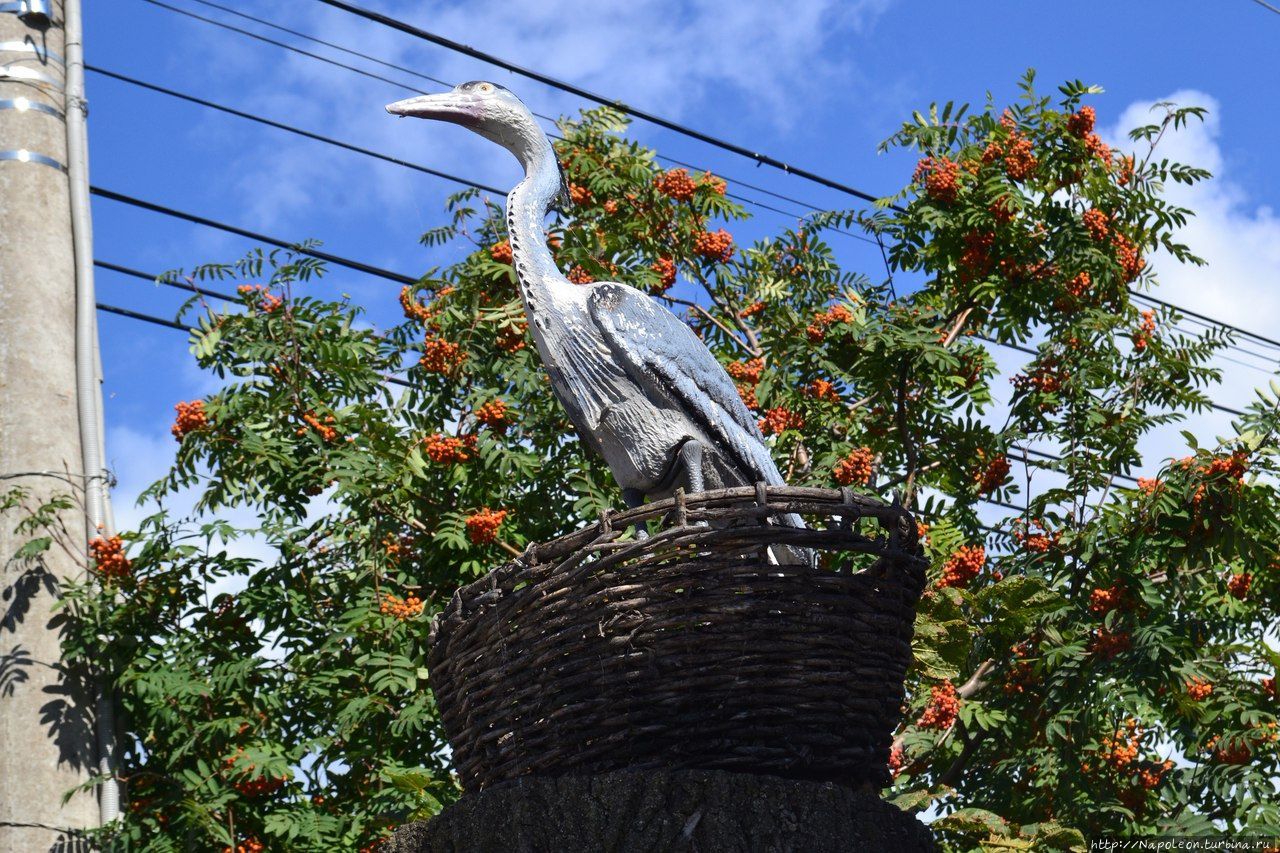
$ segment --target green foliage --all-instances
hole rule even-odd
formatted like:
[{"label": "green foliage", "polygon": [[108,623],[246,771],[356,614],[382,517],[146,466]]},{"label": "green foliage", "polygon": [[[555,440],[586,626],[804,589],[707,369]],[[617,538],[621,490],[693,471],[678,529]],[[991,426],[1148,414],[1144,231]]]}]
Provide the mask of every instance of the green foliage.
[{"label": "green foliage", "polygon": [[[1253,835],[1276,830],[1275,692],[1261,683],[1280,663],[1265,641],[1279,600],[1275,392],[1263,391],[1229,438],[1164,465],[1137,489],[1119,475],[1144,471],[1137,442],[1154,428],[1206,407],[1217,376],[1207,360],[1231,340],[1220,331],[1193,338],[1175,329],[1174,311],[1141,312],[1131,293],[1156,284],[1142,256],[1157,249],[1195,264],[1174,233],[1191,213],[1163,200],[1163,183],[1201,181],[1207,174],[1153,156],[1162,134],[1201,113],[1176,107],[1132,138],[1143,147],[1130,160],[1105,149],[1081,103],[1095,88],[1069,82],[1058,104],[1034,94],[1028,77],[1024,100],[1004,112],[943,106],[915,116],[886,144],[916,149],[923,158],[911,185],[872,215],[826,213],[751,246],[736,246],[718,224],[745,217],[715,177],[658,169],[652,152],[622,138],[623,120],[605,108],[564,124],[559,152],[575,203],[547,232],[560,264],[576,280],[619,279],[670,300],[732,373],[791,483],[900,493],[925,522],[931,584],[920,604],[906,720],[895,738],[896,800],[905,807],[937,809],[939,835],[950,848],[1082,849],[1084,835],[1222,828]],[[324,265],[292,252],[255,253],[237,264],[198,267],[196,277],[241,282],[241,305],[225,311],[197,303],[192,353],[224,386],[180,415],[175,466],[147,495],[156,512],[125,538],[127,570],[69,589],[68,657],[87,661],[117,685],[126,737],[121,763],[130,805],[118,834],[140,851],[261,844],[271,849],[357,849],[458,796],[425,667],[428,620],[460,586],[526,545],[573,529],[619,501],[611,476],[583,450],[546,383],[525,327],[499,207],[469,191],[449,200],[450,222],[423,235],[424,244],[465,249],[464,258],[401,292],[405,321],[389,329],[369,329],[356,305],[312,297],[305,288]],[[825,234],[859,224],[886,242],[893,271],[923,282],[910,297],[839,268]],[[991,427],[993,362],[986,341],[1033,347],[1004,426]],[[198,493],[201,520],[171,517],[166,506],[181,489]],[[261,520],[252,530],[209,519],[248,508]],[[1030,496],[1028,508],[990,525],[991,509]],[[1021,484],[1010,479],[1009,459],[1026,460]],[[1055,451],[1062,461],[1025,453],[1028,446]]]}]

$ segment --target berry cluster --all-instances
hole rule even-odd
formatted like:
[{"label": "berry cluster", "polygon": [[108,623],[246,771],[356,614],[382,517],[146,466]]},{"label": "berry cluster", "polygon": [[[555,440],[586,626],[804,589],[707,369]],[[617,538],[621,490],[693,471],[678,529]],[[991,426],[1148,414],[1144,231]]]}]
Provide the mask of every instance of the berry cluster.
[{"label": "berry cluster", "polygon": [[1174,765],[1172,761],[1166,760],[1159,763],[1153,763],[1139,770],[1136,778],[1140,786],[1146,790],[1152,790],[1158,787],[1168,773],[1173,769]]},{"label": "berry cluster", "polygon": [[1028,528],[1015,529],[1013,535],[1027,550],[1033,553],[1047,553],[1059,544],[1061,537],[1061,531],[1049,533],[1042,519],[1032,519]]},{"label": "berry cluster", "polygon": [[505,239],[493,244],[489,248],[489,252],[491,259],[498,263],[510,265],[513,261],[513,251],[510,242]]},{"label": "berry cluster", "polygon": [[121,539],[117,534],[109,537],[95,536],[88,544],[96,569],[105,579],[117,579],[129,576],[131,569],[131,562],[124,554],[124,547]]},{"label": "berry cluster", "polygon": [[806,335],[811,342],[818,343],[824,340],[828,326],[839,323],[848,323],[853,321],[854,317],[851,311],[843,305],[835,305],[826,311],[815,314],[813,320],[806,330]]},{"label": "berry cluster", "polygon": [[[1010,470],[1010,464],[1004,453],[996,456],[989,462],[975,473],[973,478],[977,486],[977,494],[982,495],[989,494],[999,488],[1008,477]],[[980,449],[978,455],[980,462],[984,455]]]},{"label": "berry cluster", "polygon": [[1031,141],[1020,136],[1015,132],[1010,138],[1009,143],[1004,152],[1004,160],[1005,170],[1010,179],[1016,182],[1021,182],[1033,176],[1038,165],[1038,161],[1033,152],[1033,145]]},{"label": "berry cluster", "polygon": [[1011,649],[1015,660],[1009,665],[1004,686],[1004,690],[1007,695],[1011,695],[1024,693],[1030,687],[1034,687],[1037,683],[1034,664],[1030,658],[1034,657],[1036,653],[1035,645],[1030,639],[1015,644]]},{"label": "berry cluster", "polygon": [[722,196],[726,195],[727,186],[727,182],[723,179],[716,176],[708,172],[703,175],[699,181],[700,185],[707,187],[715,194]]},{"label": "berry cluster", "polygon": [[1096,629],[1088,647],[1091,652],[1105,659],[1110,659],[1129,649],[1133,643],[1130,633],[1122,630],[1110,631],[1103,627]]},{"label": "berry cluster", "polygon": [[417,595],[411,593],[404,599],[389,593],[383,593],[379,606],[380,613],[402,621],[415,617],[422,612],[424,605]]},{"label": "berry cluster", "polygon": [[1128,608],[1128,593],[1121,583],[1117,582],[1106,588],[1095,588],[1090,595],[1090,611],[1099,615],[1104,615],[1114,610]]},{"label": "berry cluster", "polygon": [[988,206],[988,211],[997,224],[1006,224],[1011,221],[1016,216],[1016,211],[1010,196],[1006,194],[1000,196]]},{"label": "berry cluster", "polygon": [[408,319],[426,323],[434,317],[435,312],[422,303],[414,299],[411,287],[406,285],[401,290],[399,300],[404,316]]},{"label": "berry cluster", "polygon": [[1091,208],[1083,213],[1082,222],[1092,238],[1100,242],[1106,239],[1110,231],[1110,219],[1106,213],[1095,208]]},{"label": "berry cluster", "polygon": [[309,427],[320,435],[325,442],[335,442],[341,436],[334,425],[335,419],[331,413],[322,418],[316,415],[314,411],[309,410],[302,415],[303,420],[308,426],[300,427],[296,430],[296,435],[303,436],[307,433],[307,428]]},{"label": "berry cluster", "polygon": [[965,272],[967,277],[983,276],[990,271],[992,264],[990,252],[995,240],[995,233],[988,231],[974,231],[963,235],[964,248],[958,260],[959,265]]},{"label": "berry cluster", "polygon": [[1225,746],[1219,746],[1221,739],[1215,735],[1206,744],[1206,750],[1212,754],[1214,760],[1219,763],[1239,766],[1247,764],[1252,760],[1253,752],[1249,743],[1242,739],[1230,739]]},{"label": "berry cluster", "polygon": [[660,289],[664,291],[670,288],[675,282],[677,274],[677,267],[673,259],[669,257],[660,257],[651,265],[651,269],[658,274]]},{"label": "berry cluster", "polygon": [[1150,478],[1138,477],[1137,484],[1140,492],[1146,495],[1151,495],[1157,492],[1161,486],[1161,481],[1157,478]]},{"label": "berry cluster", "polygon": [[243,750],[239,750],[235,755],[226,757],[224,761],[224,771],[237,779],[232,782],[232,787],[244,796],[249,797],[256,797],[272,793],[284,785],[286,781],[286,777],[270,776],[260,776],[256,778],[250,778],[255,766],[252,762],[239,767],[239,762],[246,757]]},{"label": "berry cluster", "polygon": [[1127,238],[1118,232],[1113,235],[1113,246],[1115,250],[1117,259],[1124,273],[1126,283],[1136,280],[1145,268],[1147,262],[1142,258],[1138,248]]},{"label": "berry cluster", "polygon": [[269,292],[268,288],[263,285],[242,285],[237,287],[237,292],[249,304],[256,307],[264,313],[272,313],[282,305],[284,299]]},{"label": "berry cluster", "polygon": [[1102,737],[1101,745],[1100,758],[1113,769],[1118,772],[1123,772],[1137,759],[1140,749],[1141,730],[1138,729],[1136,720],[1130,719],[1125,722],[1125,729],[1116,731],[1113,736]]},{"label": "berry cluster", "polygon": [[894,744],[891,748],[888,760],[888,767],[892,775],[896,777],[901,771],[906,762],[905,752],[902,746],[898,744]]},{"label": "berry cluster", "polygon": [[209,422],[205,409],[205,404],[202,399],[188,402],[179,402],[174,406],[177,413],[175,421],[171,428],[171,432],[176,439],[180,441],[189,433],[203,429],[208,426]]},{"label": "berry cluster", "polygon": [[945,157],[938,158],[926,157],[918,162],[913,175],[913,182],[923,183],[926,196],[932,200],[941,204],[950,204],[956,200],[959,188],[958,178],[959,172],[959,164]]},{"label": "berry cluster", "polygon": [[468,537],[473,544],[480,545],[491,543],[496,540],[498,531],[508,514],[509,510],[495,510],[485,507],[474,513],[467,518],[465,524]]},{"label": "berry cluster", "polygon": [[946,730],[952,726],[957,716],[960,704],[960,699],[954,685],[949,681],[931,688],[931,699],[916,724],[919,728]]},{"label": "berry cluster", "polygon": [[475,410],[475,417],[478,422],[493,429],[498,432],[503,432],[510,424],[510,412],[506,402],[500,399],[494,399],[483,404]]},{"label": "berry cluster", "polygon": [[709,260],[725,264],[732,258],[734,251],[732,235],[722,228],[714,232],[702,231],[695,236],[694,247],[694,253]]},{"label": "berry cluster", "polygon": [[573,183],[569,183],[568,188],[570,200],[574,205],[585,206],[591,203],[593,199],[593,195],[587,187]]},{"label": "berry cluster", "polygon": [[738,312],[740,318],[746,319],[761,313],[765,308],[767,304],[763,301],[756,301],[744,308]]},{"label": "berry cluster", "polygon": [[696,184],[690,177],[688,171],[682,168],[673,168],[654,178],[654,185],[659,192],[677,201],[687,201],[693,198],[696,189]]},{"label": "berry cluster", "polygon": [[1089,291],[1092,283],[1090,274],[1086,271],[1082,271],[1067,281],[1065,288],[1070,295],[1078,299],[1085,297]]},{"label": "berry cluster", "polygon": [[1068,132],[1077,137],[1083,139],[1093,132],[1096,119],[1096,112],[1092,106],[1083,106],[1079,111],[1071,115],[1067,121]]},{"label": "berry cluster", "polygon": [[1186,694],[1194,701],[1202,701],[1213,693],[1214,687],[1213,683],[1201,678],[1192,678],[1185,683]]},{"label": "berry cluster", "polygon": [[1240,600],[1244,600],[1247,596],[1252,583],[1252,577],[1251,573],[1245,572],[1231,576],[1227,582],[1228,591],[1234,597]]},{"label": "berry cluster", "polygon": [[833,383],[824,379],[818,378],[807,384],[803,389],[803,393],[807,396],[816,400],[830,402],[839,402],[841,398],[838,391]]},{"label": "berry cluster", "polygon": [[1129,184],[1134,175],[1135,159],[1133,155],[1125,155],[1120,158],[1119,163],[1119,171],[1116,178],[1117,182],[1120,186],[1125,186]]},{"label": "berry cluster", "polygon": [[515,353],[525,348],[527,344],[526,338],[527,324],[523,321],[519,321],[502,326],[498,331],[495,341],[499,349],[509,353]]},{"label": "berry cluster", "polygon": [[986,562],[985,550],[980,544],[971,546],[962,546],[951,556],[943,567],[942,575],[936,585],[941,588],[949,587],[964,588],[979,574]]},{"label": "berry cluster", "polygon": [[802,414],[790,410],[784,407],[775,407],[767,412],[764,418],[759,420],[759,428],[765,435],[780,434],[788,430],[800,430],[804,428],[805,420]]},{"label": "berry cluster", "polygon": [[755,387],[760,380],[764,365],[763,359],[757,358],[746,362],[736,361],[729,364],[726,368],[729,375],[734,379],[738,393],[744,404],[750,409],[757,409],[759,405]]},{"label": "berry cluster", "polygon": [[455,464],[470,461],[474,454],[476,446],[476,439],[474,435],[468,435],[460,437],[446,436],[438,432],[424,437],[423,442],[424,448],[430,460],[438,464]]},{"label": "berry cluster", "polygon": [[868,447],[859,447],[852,451],[833,466],[832,473],[833,477],[838,484],[845,486],[856,484],[865,485],[869,482],[874,472],[875,453]]},{"label": "berry cluster", "polygon": [[607,199],[602,206],[605,213],[609,215],[613,215],[617,213],[619,206],[616,200],[612,199]]},{"label": "berry cluster", "polygon": [[223,853],[262,853],[266,849],[264,844],[255,837],[250,837],[243,842],[239,843],[233,848],[228,846],[223,848]]},{"label": "berry cluster", "polygon": [[419,362],[423,369],[429,372],[447,376],[453,374],[465,361],[468,355],[462,350],[461,345],[430,336],[424,343],[424,353]]},{"label": "berry cluster", "polygon": [[594,283],[595,279],[585,268],[580,265],[575,264],[570,269],[566,277],[571,283],[582,285]]}]

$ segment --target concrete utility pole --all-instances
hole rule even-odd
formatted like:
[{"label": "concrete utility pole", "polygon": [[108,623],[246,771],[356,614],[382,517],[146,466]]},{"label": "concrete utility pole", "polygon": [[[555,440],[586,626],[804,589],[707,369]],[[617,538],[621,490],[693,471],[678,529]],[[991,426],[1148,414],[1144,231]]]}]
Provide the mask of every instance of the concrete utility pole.
[{"label": "concrete utility pole", "polygon": [[[0,494],[21,486],[34,504],[56,494],[72,494],[79,503],[86,498],[76,394],[76,280],[67,161],[65,40],[62,3],[45,0],[0,0],[0,478]],[[84,574],[85,513],[80,508],[62,514],[66,548],[56,544],[37,562],[10,559],[27,538],[12,529],[20,514],[9,511],[0,524],[0,851],[78,850],[73,830],[98,824],[98,806],[92,792],[78,794],[62,805],[63,793],[87,780],[96,764],[93,709],[95,686],[61,666],[58,625],[50,613],[59,581]]]}]

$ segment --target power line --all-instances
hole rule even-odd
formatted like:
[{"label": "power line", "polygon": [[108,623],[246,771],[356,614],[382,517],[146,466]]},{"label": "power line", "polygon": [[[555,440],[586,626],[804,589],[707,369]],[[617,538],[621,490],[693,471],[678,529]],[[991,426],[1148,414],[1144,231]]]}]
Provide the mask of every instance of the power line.
[{"label": "power line", "polygon": [[93,185],[89,190],[93,195],[237,235],[256,241],[291,250],[356,271],[406,285],[416,284],[421,279],[409,276],[305,246],[299,243],[286,241],[155,203],[143,200]]},{"label": "power line", "polygon": [[98,302],[95,307],[101,311],[122,316],[156,325],[190,333],[197,332],[196,328],[174,321],[134,311],[120,307]]},{"label": "power line", "polygon": [[539,82],[601,105],[610,107],[637,118],[699,141],[752,160],[758,164],[768,166],[872,203],[878,201],[877,197],[840,182],[708,134],[572,84],[449,39],[386,15],[368,10],[342,0],[317,0],[319,2],[368,20]]},{"label": "power line", "polygon": [[[310,58],[334,65],[336,67],[345,69],[363,76],[373,78],[391,85],[400,87],[412,92],[427,93],[419,88],[414,87],[387,77],[383,77],[361,68],[354,67],[318,54],[313,54],[309,51],[303,50],[298,47],[274,40],[243,28],[235,27],[230,24],[222,22],[213,18],[207,18],[201,15],[164,3],[159,0],[145,0],[146,2],[159,7],[200,21],[214,26],[223,28],[266,43]],[[330,49],[342,51],[347,54],[371,61],[392,69],[431,81],[441,86],[451,86],[451,83],[443,81],[437,77],[432,77],[428,74],[423,73],[386,60],[377,58],[368,54],[361,53],[361,51],[353,50],[338,44],[315,37],[288,27],[283,26],[262,18],[253,17],[253,15],[240,12],[217,3],[213,3],[209,0],[192,0],[196,3],[218,9],[222,12],[229,13],[262,25],[260,26],[270,27],[289,34],[330,48]],[[1233,332],[1255,339],[1263,343],[1280,348],[1280,342],[1273,338],[1269,338],[1255,332],[1249,332],[1249,330],[1241,328],[1221,320],[1216,320],[1210,317],[1171,303],[1154,296],[1141,292],[1134,288],[1129,288],[1129,291],[1134,297],[1141,298],[1153,304],[1159,305],[1196,319],[1215,325],[1218,327],[1233,330]],[[743,187],[747,187],[756,192],[763,192],[780,200],[789,202],[804,207],[809,207],[810,211],[816,211],[820,209],[820,205],[809,204],[810,202],[802,201],[793,197],[782,195],[766,188],[757,186],[736,178],[732,178],[727,175],[722,175],[729,181]],[[600,104],[604,104],[615,106],[638,118],[643,118],[666,128],[666,119],[658,119],[647,114],[641,114],[636,111],[621,105],[620,102],[604,100],[602,96],[582,95],[590,100],[594,100]],[[784,215],[803,219],[807,214],[802,215],[793,213],[767,205],[762,202],[752,200],[745,197],[733,195],[733,193],[727,193],[732,197],[747,204],[758,206],[765,210]],[[851,237],[864,242],[880,244],[879,242],[839,228],[833,228],[828,231],[831,231],[842,234],[847,237]],[[707,173],[709,169],[704,169],[700,167],[658,154],[658,158],[685,168],[702,170]],[[354,7],[347,9],[348,4],[337,3],[337,1],[323,0],[318,0],[322,3],[336,6],[353,14],[361,14],[361,18],[366,16],[359,11]],[[774,163],[767,163],[767,165],[773,165],[784,170],[790,169],[790,173],[799,175],[808,179],[809,175],[800,170],[789,167],[780,161],[774,161]],[[507,66],[504,61],[496,58],[491,59],[484,59],[485,54],[480,54],[480,51],[475,51],[476,58],[482,59],[496,65],[500,68],[506,68]],[[871,196],[858,190],[853,190],[850,186],[850,190],[863,199],[870,201],[877,201]],[[522,69],[515,72],[525,74],[533,79],[540,79],[538,72],[531,72],[531,70]],[[437,38],[442,38],[421,30],[422,36],[429,41],[433,41]],[[824,178],[818,175],[818,183],[823,183],[832,186],[832,181],[828,178]],[[718,141],[708,138],[708,140],[700,140],[721,148]],[[539,118],[554,122],[555,119],[551,118],[546,115],[535,113]],[[192,97],[180,95],[176,93],[173,94],[178,97],[183,97],[194,102],[201,102]],[[434,173],[429,169],[425,167],[410,167],[416,168],[425,172]],[[684,128],[681,132],[688,132],[694,134],[699,133],[688,128]],[[369,152],[373,156],[380,156],[381,159],[388,159],[386,155],[379,155],[374,152]],[[387,15],[380,15],[377,13],[366,13],[381,18],[387,18]],[[238,111],[227,108],[225,111],[230,111],[230,113],[239,114]],[[460,49],[471,50],[470,48],[462,45],[457,45]],[[746,152],[745,156],[749,156],[754,159],[756,155]],[[151,86],[157,91],[166,91],[159,87]],[[402,28],[391,24],[385,24],[385,26],[393,26],[393,28]],[[462,181],[462,179],[448,177],[454,181]],[[409,27],[415,29],[408,24],[403,24],[404,27]],[[409,35],[420,35],[416,31]],[[888,265],[887,256],[883,263]],[[901,207],[895,206],[895,210],[901,210]],[[556,83],[548,83],[548,85],[556,86]],[[742,151],[734,151],[738,154],[742,154]],[[731,145],[731,143],[724,143],[724,145]],[[213,109],[219,109],[217,105]],[[1257,353],[1251,353],[1251,355],[1257,355]],[[388,20],[395,20],[389,17]],[[698,135],[693,138],[700,138]],[[378,23],[383,23],[380,19]],[[434,42],[434,44],[439,44],[439,42]],[[565,86],[570,86],[567,82]],[[320,138],[316,136],[311,138]],[[768,160],[774,160],[772,157]]]},{"label": "power line", "polygon": [[1280,14],[1280,7],[1277,7],[1263,0],[1252,0],[1256,3],[1264,8],[1277,14]]},{"label": "power line", "polygon": [[135,86],[207,108],[363,155],[501,196],[507,195],[503,190],[390,155],[250,113],[92,65],[85,65],[88,71]]},{"label": "power line", "polygon": [[[226,23],[179,8],[157,0],[143,0],[152,5],[271,45],[402,89],[420,94],[428,94],[424,90],[400,81],[331,59]],[[314,43],[321,45],[448,87],[454,85],[429,75],[370,55],[206,0],[192,0],[200,3]],[[732,184],[814,211],[824,210],[823,206],[813,204],[728,175],[720,175]],[[707,172],[712,170],[661,154],[656,154],[657,159],[681,167]],[[792,217],[800,215],[773,208],[751,199],[729,193],[732,198]],[[832,231],[868,242],[876,241],[833,227]],[[535,116],[554,125],[558,121],[553,117],[533,111]],[[557,133],[547,132],[553,139],[563,140]]]}]

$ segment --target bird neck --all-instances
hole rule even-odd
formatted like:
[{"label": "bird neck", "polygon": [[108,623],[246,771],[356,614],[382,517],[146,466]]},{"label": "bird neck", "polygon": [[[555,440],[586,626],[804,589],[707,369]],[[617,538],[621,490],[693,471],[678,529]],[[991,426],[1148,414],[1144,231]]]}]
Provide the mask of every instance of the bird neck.
[{"label": "bird neck", "polygon": [[533,311],[539,300],[568,295],[577,288],[560,273],[547,242],[543,226],[545,217],[561,190],[561,176],[554,149],[544,135],[539,132],[536,138],[514,152],[524,165],[526,176],[510,193],[507,200],[507,223],[515,270],[528,311]]}]

